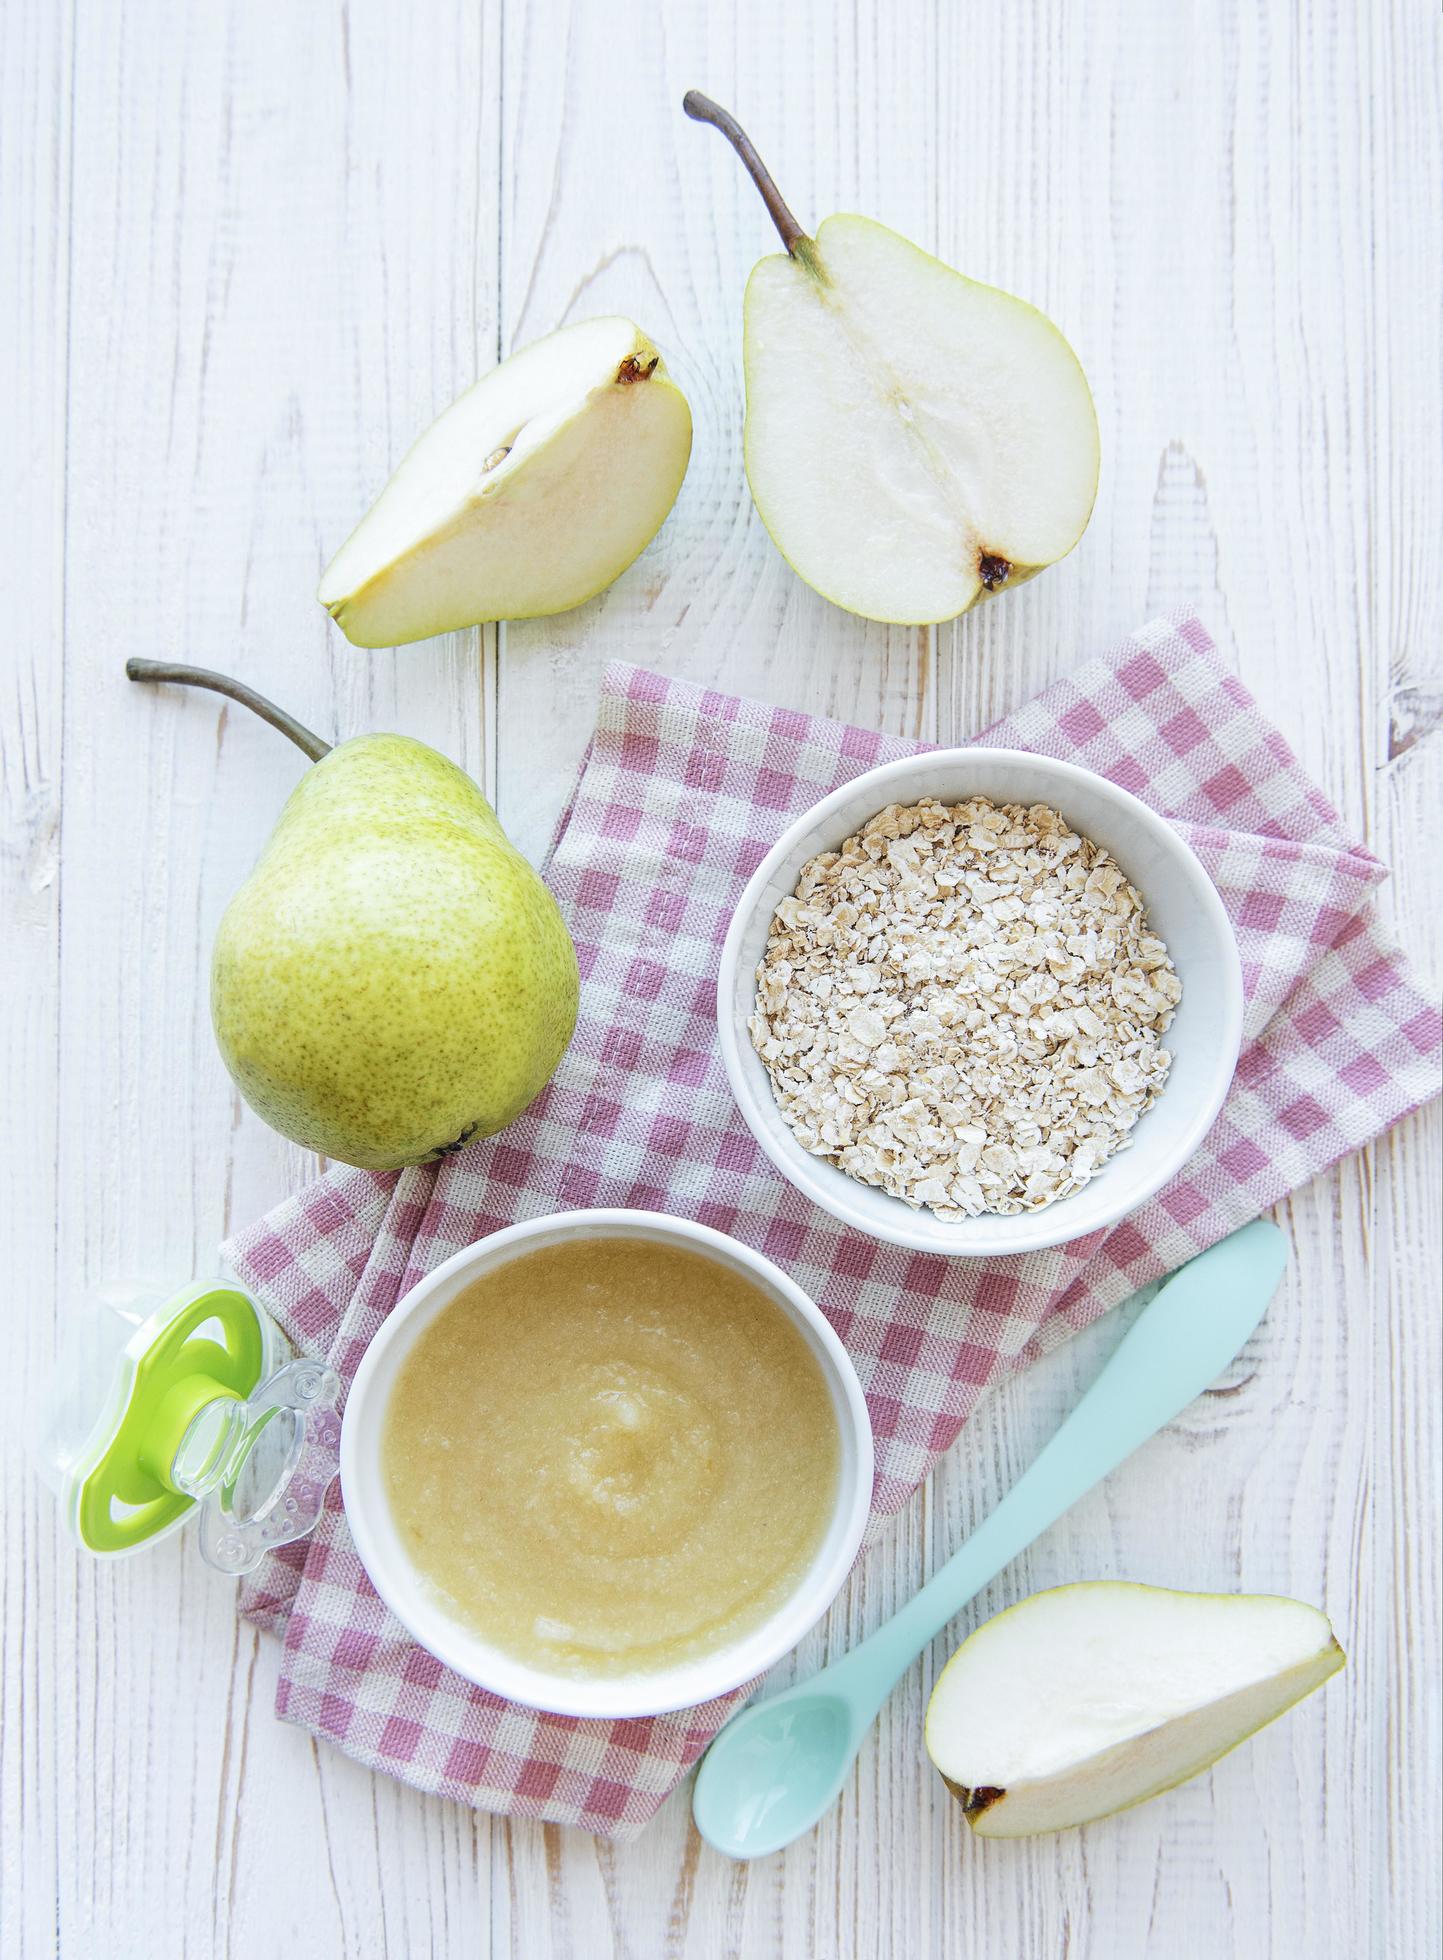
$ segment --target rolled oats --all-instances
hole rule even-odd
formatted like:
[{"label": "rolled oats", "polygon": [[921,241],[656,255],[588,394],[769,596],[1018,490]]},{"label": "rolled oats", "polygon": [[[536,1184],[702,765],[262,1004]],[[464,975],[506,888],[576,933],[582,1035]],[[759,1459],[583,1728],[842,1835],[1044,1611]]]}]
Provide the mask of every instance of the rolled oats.
[{"label": "rolled oats", "polygon": [[1105,850],[1077,834],[1048,806],[999,805],[978,796],[953,806],[931,799],[881,810],[859,833],[804,865],[794,894],[778,905],[759,970],[750,1037],[768,1071],[781,1113],[804,1148],[860,1180],[944,1217],[1013,1214],[1040,1208],[1079,1188],[1131,1140],[1133,1126],[1163,1088],[1172,1057],[1161,1041],[1182,994],[1166,945],[1149,929],[1143,900]]}]

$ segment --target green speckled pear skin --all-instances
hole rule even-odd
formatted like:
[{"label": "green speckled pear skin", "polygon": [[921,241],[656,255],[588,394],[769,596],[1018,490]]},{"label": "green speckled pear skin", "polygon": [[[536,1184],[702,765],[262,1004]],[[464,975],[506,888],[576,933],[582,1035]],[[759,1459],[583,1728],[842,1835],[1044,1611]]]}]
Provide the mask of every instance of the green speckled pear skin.
[{"label": "green speckled pear skin", "polygon": [[571,1039],[580,986],[574,948],[553,896],[505,834],[475,782],[440,753],[409,737],[377,733],[342,743],[312,767],[289,799],[263,857],[222,918],[213,954],[211,1000],[215,1034],[225,1062],[250,1107],[281,1134],[330,1157],[372,1170],[429,1161],[508,1125],[546,1085]]}]

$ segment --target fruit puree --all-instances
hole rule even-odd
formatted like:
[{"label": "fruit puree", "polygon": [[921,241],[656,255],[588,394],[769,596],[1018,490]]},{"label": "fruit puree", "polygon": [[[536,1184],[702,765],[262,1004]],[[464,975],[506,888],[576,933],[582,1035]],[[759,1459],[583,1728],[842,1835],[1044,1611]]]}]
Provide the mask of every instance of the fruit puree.
[{"label": "fruit puree", "polygon": [[389,1501],[406,1553],[455,1618],[483,1640],[548,1671],[595,1676],[655,1671],[718,1650],[765,1619],[796,1587],[820,1546],[836,1498],[840,1452],[836,1418],[821,1369],[805,1339],[772,1298],[740,1273],[701,1254],[642,1238],[605,1238],[529,1251],[471,1282],[420,1336],[400,1371],[387,1413],[381,1460]]}]

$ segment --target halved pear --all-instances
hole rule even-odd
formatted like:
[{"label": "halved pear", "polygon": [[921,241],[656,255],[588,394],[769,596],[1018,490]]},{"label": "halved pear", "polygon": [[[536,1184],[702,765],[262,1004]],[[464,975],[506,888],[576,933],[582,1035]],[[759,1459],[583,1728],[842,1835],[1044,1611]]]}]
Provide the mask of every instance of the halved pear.
[{"label": "halved pear", "polygon": [[754,502],[779,551],[808,584],[849,611],[883,621],[918,624],[950,619],[984,597],[1022,582],[1069,553],[1084,532],[1096,497],[1100,439],[1092,398],[1077,356],[1052,322],[1027,303],[958,273],[887,227],[864,217],[836,214],[806,237],[735,118],[693,90],[683,102],[688,115],[719,127],[736,148],[766,203],[788,252],[760,260],[748,280],[744,305],[745,461]]},{"label": "halved pear", "polygon": [[1343,1667],[1345,1657],[1323,1612],[1287,1597],[1191,1594],[1134,1584],[1095,1581],[1035,1594],[979,1627],[953,1655],[934,1686],[926,1718],[926,1750],[980,1836],[1015,1837],[1078,1826],[1143,1801],[1195,1776]]},{"label": "halved pear", "polygon": [[491,620],[556,613],[580,604],[615,580],[654,536],[675,502],[689,459],[692,428],[689,407],[648,337],[630,320],[610,316],[565,327],[515,352],[466,392],[418,439],[323,576],[317,595],[354,645],[388,647]]}]

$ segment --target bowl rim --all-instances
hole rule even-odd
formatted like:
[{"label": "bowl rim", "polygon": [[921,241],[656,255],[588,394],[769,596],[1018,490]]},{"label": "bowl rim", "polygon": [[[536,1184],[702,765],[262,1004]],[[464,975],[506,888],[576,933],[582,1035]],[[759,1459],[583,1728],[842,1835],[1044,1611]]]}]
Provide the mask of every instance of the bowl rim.
[{"label": "bowl rim", "polygon": [[[863,1390],[850,1355],[822,1311],[804,1290],[763,1253],[721,1232],[673,1214],[636,1208],[608,1207],[549,1213],[505,1227],[462,1248],[422,1278],[398,1300],[365,1350],[347,1396],[341,1435],[341,1489],[356,1554],[381,1600],[423,1648],[474,1685],[545,1713],[595,1719],[641,1718],[692,1707],[751,1682],[791,1651],[832,1605],[853,1568],[870,1515],[874,1472],[873,1434]],[[483,1642],[425,1596],[425,1580],[389,1538],[371,1508],[387,1506],[379,1474],[384,1417],[400,1364],[425,1328],[450,1302],[456,1277],[503,1262],[537,1238],[623,1237],[633,1232],[660,1235],[745,1269],[804,1333],[823,1370],[837,1423],[840,1456],[836,1497],[826,1532],[835,1541],[821,1564],[826,1538],[796,1586],[768,1617],[727,1647],[649,1674],[589,1678],[550,1673]],[[379,1406],[373,1408],[377,1377],[388,1367],[392,1372]],[[648,1682],[663,1688],[676,1676],[676,1690],[647,1693]]]},{"label": "bowl rim", "polygon": [[[1048,1250],[1111,1228],[1155,1196],[1195,1154],[1218,1116],[1234,1078],[1242,1040],[1244,999],[1241,957],[1234,929],[1215,885],[1195,852],[1169,821],[1131,792],[1085,766],[1033,751],[975,744],[925,750],[881,764],[841,784],[790,822],[754,870],[734,907],[720,954],[716,996],[719,1045],[733,1097],[753,1139],[792,1187],[842,1223],[874,1240],[943,1257],[989,1259]],[[892,1197],[896,1221],[885,1228],[850,1206],[829,1180],[816,1174],[816,1160],[787,1134],[787,1147],[754,1114],[756,1093],[745,1064],[745,1025],[734,1011],[742,942],[769,884],[806,835],[865,792],[878,791],[874,814],[900,798],[885,793],[894,782],[910,781],[929,767],[950,768],[977,762],[1043,771],[1062,785],[1086,786],[1132,817],[1168,853],[1190,885],[1220,950],[1223,1033],[1210,1088],[1171,1150],[1135,1182],[1119,1185],[1120,1197],[1083,1229],[1042,1226],[1044,1219],[1065,1220],[1068,1198],[1017,1218],[1013,1231],[991,1229],[987,1244],[938,1244],[937,1227],[955,1225],[961,1241],[974,1220],[944,1221]],[[910,792],[913,802],[929,792],[919,785]]]}]

